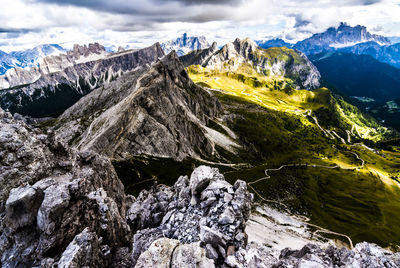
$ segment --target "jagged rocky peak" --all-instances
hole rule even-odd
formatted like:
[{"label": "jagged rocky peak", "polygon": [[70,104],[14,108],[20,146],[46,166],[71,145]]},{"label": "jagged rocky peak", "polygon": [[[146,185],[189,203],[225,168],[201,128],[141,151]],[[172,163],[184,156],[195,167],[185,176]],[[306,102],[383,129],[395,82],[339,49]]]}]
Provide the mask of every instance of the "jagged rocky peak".
[{"label": "jagged rocky peak", "polygon": [[238,37],[233,43],[234,46],[237,52],[242,55],[246,57],[247,57],[249,52],[255,51],[260,48],[259,47],[253,40],[249,38],[245,38],[241,40]]},{"label": "jagged rocky peak", "polygon": [[97,43],[90,43],[87,45],[82,45],[76,44],[74,45],[72,50],[68,51],[68,55],[73,57],[77,59],[81,56],[87,57],[88,56],[91,54],[101,54],[106,53],[106,51],[105,47],[100,44],[96,42]]}]

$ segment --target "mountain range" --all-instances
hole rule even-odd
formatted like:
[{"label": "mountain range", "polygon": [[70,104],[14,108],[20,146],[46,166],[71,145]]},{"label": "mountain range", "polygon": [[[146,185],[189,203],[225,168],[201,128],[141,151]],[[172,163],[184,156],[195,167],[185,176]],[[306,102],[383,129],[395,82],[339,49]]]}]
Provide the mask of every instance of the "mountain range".
[{"label": "mountain range", "polygon": [[47,44],[43,45],[40,45],[30,49],[19,51],[15,51],[7,53],[0,51],[0,75],[4,74],[10,69],[20,67],[20,68],[31,67],[37,67],[45,57],[49,56],[62,54],[66,52],[67,50],[56,44]]},{"label": "mountain range", "polygon": [[308,55],[312,55],[327,52],[345,52],[360,55],[369,55],[380,61],[391,65],[398,68],[400,67],[400,43],[391,44],[391,40],[398,40],[374,34],[369,33],[366,27],[360,25],[353,27],[350,26],[345,23],[341,23],[337,28],[332,27],[321,33],[317,33],[310,37],[296,43],[288,43],[281,39],[262,40],[256,41],[259,46],[263,48],[268,48],[276,46],[280,47],[283,46],[296,49]]},{"label": "mountain range", "polygon": [[5,109],[25,115],[29,115],[34,117],[57,116],[93,89],[111,81],[122,75],[123,73],[131,71],[140,66],[152,62],[163,55],[161,47],[157,45],[144,49],[138,51],[134,50],[129,50],[112,54],[108,54],[103,46],[96,44],[89,44],[89,46],[74,46],[74,49],[65,54],[58,56],[45,57],[43,64],[38,67],[28,69],[12,69],[13,72],[8,72],[6,76],[0,77],[0,86],[5,84],[9,87],[0,91],[1,101],[0,99],[1,106]]}]

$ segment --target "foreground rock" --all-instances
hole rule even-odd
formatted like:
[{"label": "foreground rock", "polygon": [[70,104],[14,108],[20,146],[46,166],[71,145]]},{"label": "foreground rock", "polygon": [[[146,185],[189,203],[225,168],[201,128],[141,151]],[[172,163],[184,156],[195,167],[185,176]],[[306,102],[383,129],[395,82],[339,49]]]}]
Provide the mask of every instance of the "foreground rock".
[{"label": "foreground rock", "polygon": [[142,230],[135,234],[134,238],[132,258],[135,263],[139,256],[157,239],[163,237],[175,239],[184,244],[197,243],[205,249],[206,256],[217,264],[223,263],[227,255],[246,245],[246,236],[244,232],[245,224],[250,214],[252,196],[247,190],[246,183],[238,180],[233,186],[224,180],[223,176],[214,168],[202,166],[194,170],[190,178],[186,177],[180,177],[173,187],[160,186],[149,191],[143,191],[139,196],[136,202],[129,208],[127,218],[132,229],[138,227]]},{"label": "foreground rock", "polygon": [[281,251],[279,257],[275,256],[277,252],[267,247],[252,243],[247,246],[246,249],[241,249],[232,256],[228,256],[225,264],[229,267],[238,267],[236,268],[247,267],[273,268],[282,267],[308,267],[323,268],[338,267],[371,268],[386,267],[391,268],[400,267],[400,253],[394,254],[373,244],[365,243],[356,244],[356,246],[352,251],[345,248],[339,249],[333,246],[331,246],[324,250],[313,244],[309,244],[298,250],[292,250],[288,248]]},{"label": "foreground rock", "polygon": [[[233,186],[225,181],[217,169],[204,166],[197,168],[190,177],[180,177],[174,186],[155,186],[149,191],[143,190],[136,200],[124,194],[124,189],[109,160],[89,151],[79,152],[70,149],[50,135],[41,134],[39,130],[31,128],[22,121],[15,121],[9,113],[0,110],[0,149],[1,163],[0,176],[1,180],[0,205],[1,228],[0,243],[1,267],[28,267],[37,266],[80,267],[84,266],[101,267],[132,267],[153,242],[162,237],[174,239],[166,244],[179,245],[178,250],[174,250],[173,263],[204,263],[204,267],[208,267],[210,263],[222,264],[228,252],[233,252],[246,244],[245,224],[250,212],[252,195],[246,190],[246,183],[239,181]],[[146,253],[142,258],[140,263],[149,263]],[[159,243],[155,243],[151,252],[158,252]]]},{"label": "foreground rock", "polygon": [[74,152],[49,136],[44,135],[21,122],[13,120],[10,115],[0,109],[0,223],[0,251],[2,267],[24,267],[41,266],[48,267],[60,260],[59,267],[80,267],[86,265],[99,267],[111,265],[113,256],[118,248],[130,245],[130,227],[125,223],[126,199],[124,189],[109,160],[89,152]]}]

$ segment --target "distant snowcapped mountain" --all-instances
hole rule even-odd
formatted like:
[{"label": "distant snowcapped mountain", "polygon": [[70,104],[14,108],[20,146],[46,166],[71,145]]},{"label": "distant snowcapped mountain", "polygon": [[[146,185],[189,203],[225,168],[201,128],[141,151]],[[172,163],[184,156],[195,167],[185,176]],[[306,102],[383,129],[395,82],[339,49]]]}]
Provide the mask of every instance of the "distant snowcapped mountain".
[{"label": "distant snowcapped mountain", "polygon": [[255,41],[260,47],[265,49],[273,47],[283,47],[292,48],[293,46],[293,44],[288,43],[283,40],[279,38],[274,38],[276,39],[266,40],[259,40]]},{"label": "distant snowcapped mountain", "polygon": [[177,52],[178,56],[182,56],[194,50],[198,50],[203,49],[210,47],[210,44],[209,44],[204,36],[198,36],[200,37],[192,36],[188,36],[185,32],[183,35],[175,40],[172,40],[161,44],[161,46],[165,53],[167,54],[174,50]]},{"label": "distant snowcapped mountain", "polygon": [[17,59],[16,59],[10,55],[0,50],[0,74],[4,74],[8,69],[15,67],[18,63]]},{"label": "distant snowcapped mountain", "polygon": [[50,56],[59,55],[66,52],[67,50],[56,44],[47,44],[43,45],[40,45],[31,49],[24,50],[20,51],[15,51],[10,53],[6,53],[0,50],[0,75],[5,74],[7,70],[18,67],[22,68],[29,67],[37,67],[40,63],[45,57]]},{"label": "distant snowcapped mountain", "polygon": [[299,42],[294,45],[294,48],[303,52],[308,55],[314,54],[326,51],[333,51],[339,49],[356,45],[362,43],[369,42],[373,41],[380,45],[389,45],[390,43],[389,39],[383,36],[372,34],[367,31],[366,27],[358,25],[359,26],[352,27],[345,23],[341,23],[338,28],[331,27],[322,33],[315,34],[311,37]]},{"label": "distant snowcapped mountain", "polygon": [[86,45],[81,45],[75,44],[72,50],[59,54],[54,50],[50,55],[37,60],[37,65],[30,68],[10,68],[4,75],[0,75],[0,89],[2,89],[32,83],[44,75],[55,73],[77,64],[93,61],[105,58],[108,54],[103,46],[97,43]]},{"label": "distant snowcapped mountain", "polygon": [[40,45],[31,49],[24,50],[22,51],[12,52],[9,54],[20,62],[20,66],[18,67],[29,67],[38,66],[41,60],[47,56],[49,56],[58,55],[66,52],[67,50],[56,44],[47,44],[43,45]]}]

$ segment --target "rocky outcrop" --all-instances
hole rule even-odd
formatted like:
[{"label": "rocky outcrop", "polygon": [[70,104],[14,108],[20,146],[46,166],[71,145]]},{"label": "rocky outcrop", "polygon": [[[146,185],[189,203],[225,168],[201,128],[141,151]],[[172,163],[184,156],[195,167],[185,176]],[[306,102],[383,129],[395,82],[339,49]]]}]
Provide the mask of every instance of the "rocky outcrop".
[{"label": "rocky outcrop", "polygon": [[339,249],[333,246],[328,247],[324,250],[313,244],[309,244],[298,250],[285,249],[280,252],[275,252],[267,247],[253,243],[249,244],[245,249],[241,249],[227,258],[225,263],[230,267],[240,268],[245,267],[273,268],[282,267],[319,267],[323,268],[334,267],[341,267],[345,268],[349,267],[366,268],[388,267],[392,268],[399,267],[400,263],[400,253],[394,254],[373,244],[365,243],[358,243],[355,248],[351,250],[344,248]]},{"label": "rocky outcrop", "polygon": [[[132,267],[139,260],[138,267],[152,263],[156,265],[168,259],[162,252],[172,252],[168,264],[192,266],[196,263],[208,267],[214,263],[221,263],[227,254],[245,245],[246,241],[244,231],[245,224],[250,212],[250,204],[252,197],[247,190],[244,182],[238,181],[233,186],[225,181],[217,169],[204,166],[197,168],[190,177],[180,177],[173,187],[155,186],[149,191],[143,190],[137,199],[124,195],[123,186],[117,177],[109,160],[89,151],[78,152],[70,149],[51,135],[46,135],[20,121],[14,120],[9,113],[0,110],[0,152],[2,164],[0,171],[1,184],[0,209],[0,254],[2,267],[30,267],[34,266],[51,267],[55,265],[59,267]],[[176,240],[152,243],[162,237],[168,237]],[[164,260],[154,260],[153,254],[158,254]],[[150,247],[149,252],[144,253]]]},{"label": "rocky outcrop", "polygon": [[144,191],[139,195],[136,201],[128,210],[127,219],[131,228],[143,229],[135,234],[133,246],[132,258],[135,263],[141,253],[145,251],[153,242],[162,237],[174,239],[184,244],[199,243],[205,250],[207,258],[214,260],[216,264],[222,264],[227,255],[246,245],[246,236],[244,232],[245,224],[250,214],[252,196],[247,190],[246,182],[237,181],[232,187],[217,170],[218,169],[202,166],[193,171],[190,179],[185,176],[179,178],[172,188],[161,186],[148,192]]},{"label": "rocky outcrop", "polygon": [[161,238],[153,242],[146,252],[140,255],[135,267],[139,268],[154,267],[187,267],[210,268],[215,267],[214,261],[206,257],[205,250],[199,246],[195,244],[181,244],[178,240],[174,240],[165,238]]},{"label": "rocky outcrop", "polygon": [[[187,156],[198,158],[203,155],[217,155],[216,144],[228,150],[233,150],[235,143],[223,134],[207,127],[207,123],[221,112],[221,106],[219,102],[211,93],[196,85],[190,80],[176,53],[172,52],[152,65],[149,69],[139,76],[139,71],[132,75],[122,77],[112,84],[97,89],[66,111],[60,118],[62,123],[56,131],[57,135],[67,142],[81,149],[91,149],[113,158],[123,159],[128,155],[139,155],[143,154],[159,157],[167,157],[180,160]],[[88,123],[82,124],[84,118]]]},{"label": "rocky outcrop", "polygon": [[43,65],[37,69],[33,69],[29,71],[21,69],[15,69],[15,80],[11,77],[6,77],[0,78],[5,81],[3,87],[11,87],[7,89],[0,90],[0,95],[1,99],[0,104],[3,109],[7,109],[13,113],[17,112],[24,115],[29,115],[34,117],[57,116],[85,95],[94,89],[116,79],[124,73],[134,70],[137,68],[154,62],[165,54],[158,43],[150,47],[139,50],[134,50],[126,51],[106,56],[104,48],[98,44],[92,44],[87,47],[75,46],[73,50],[64,55],[56,56],[45,59]]}]

